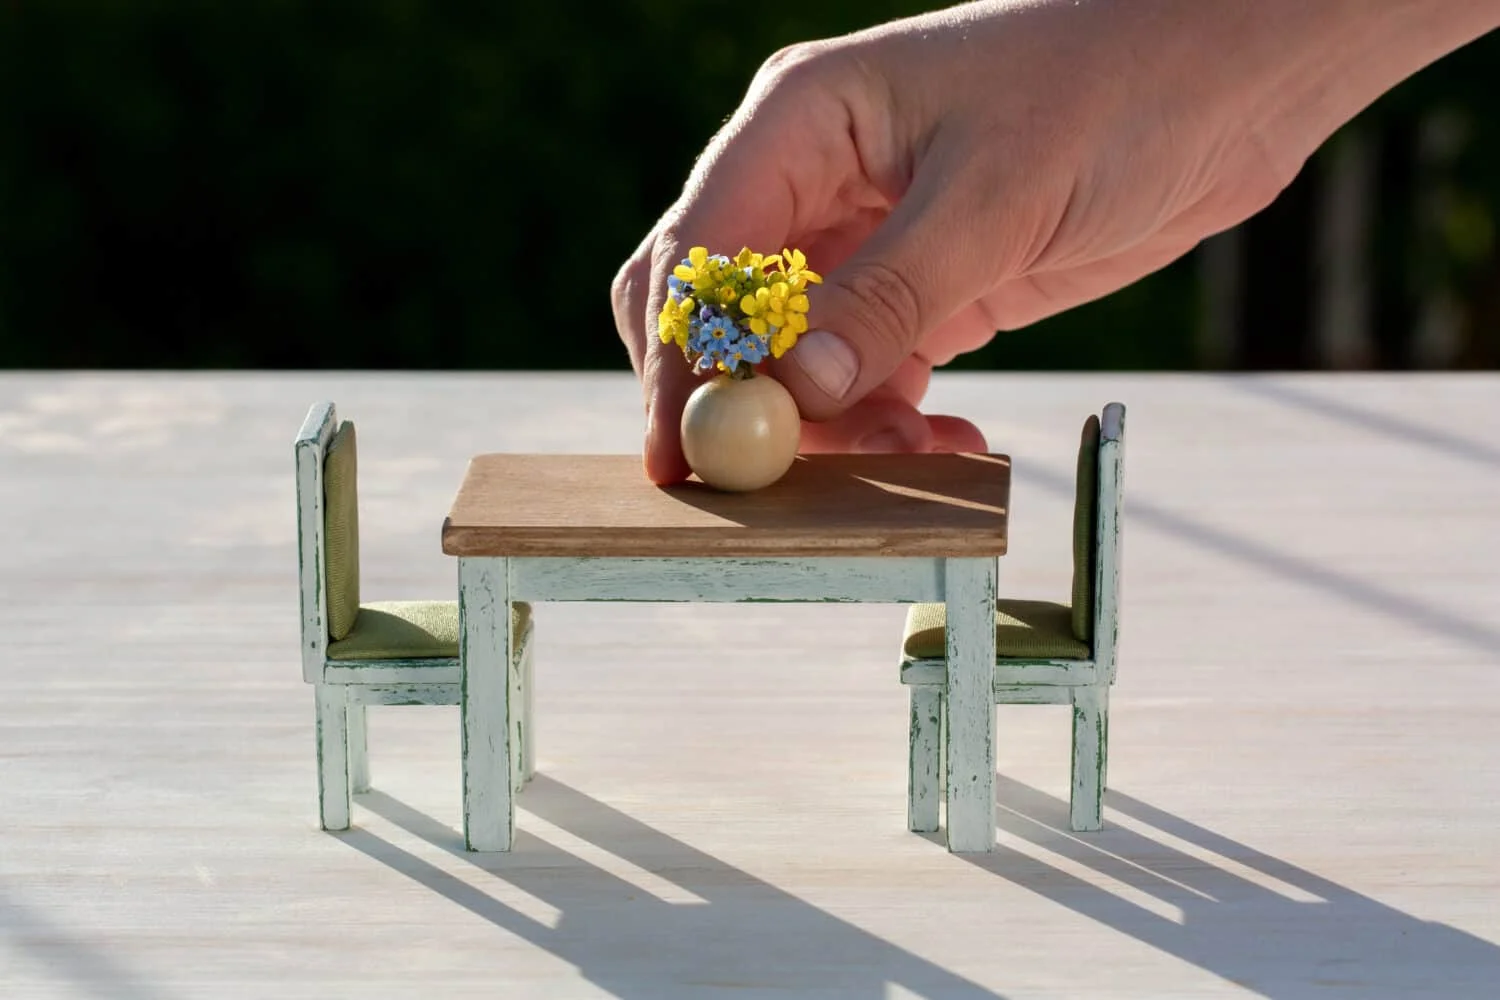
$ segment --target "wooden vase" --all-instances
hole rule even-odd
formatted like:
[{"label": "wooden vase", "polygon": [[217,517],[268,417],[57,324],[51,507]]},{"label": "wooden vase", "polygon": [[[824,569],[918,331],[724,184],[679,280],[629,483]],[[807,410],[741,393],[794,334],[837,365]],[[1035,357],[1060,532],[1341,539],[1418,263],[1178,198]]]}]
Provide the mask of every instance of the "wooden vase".
[{"label": "wooden vase", "polygon": [[747,492],[767,487],[782,477],[794,462],[800,439],[800,415],[792,396],[779,382],[761,374],[742,380],[721,374],[700,386],[688,399],[681,422],[681,438],[688,465],[705,484],[727,492]]}]

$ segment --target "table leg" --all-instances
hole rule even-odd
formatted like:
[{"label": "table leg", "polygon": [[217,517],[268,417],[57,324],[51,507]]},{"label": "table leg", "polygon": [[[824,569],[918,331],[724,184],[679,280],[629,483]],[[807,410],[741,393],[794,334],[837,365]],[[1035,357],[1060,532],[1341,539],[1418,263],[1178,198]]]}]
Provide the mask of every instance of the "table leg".
[{"label": "table leg", "polygon": [[995,714],[994,703],[996,559],[946,559],[945,576],[947,688],[943,703],[946,726],[946,823],[948,848],[953,853],[981,853],[991,851],[995,844]]},{"label": "table leg", "polygon": [[510,670],[512,642],[508,567],[505,558],[459,558],[459,595],[464,837],[469,851],[509,851],[514,838],[514,811],[510,749]]}]

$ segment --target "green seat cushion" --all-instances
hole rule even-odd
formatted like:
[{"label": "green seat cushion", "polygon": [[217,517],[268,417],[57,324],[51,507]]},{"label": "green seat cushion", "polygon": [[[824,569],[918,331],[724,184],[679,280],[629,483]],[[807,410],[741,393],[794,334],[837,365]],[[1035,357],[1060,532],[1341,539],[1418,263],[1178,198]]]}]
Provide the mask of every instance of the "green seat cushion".
[{"label": "green seat cushion", "polygon": [[[399,601],[371,603],[359,606],[352,628],[346,638],[329,643],[326,656],[332,660],[355,660],[455,658],[459,655],[459,618],[457,601]],[[521,637],[530,620],[531,605],[519,602],[512,605],[512,626],[515,637]]]},{"label": "green seat cushion", "polygon": [[[1071,627],[1073,614],[1067,605],[1039,601],[997,600],[996,605],[996,643],[997,659],[1088,659],[1091,647],[1074,637]],[[915,659],[933,659],[946,657],[946,609],[943,603],[912,604],[907,615],[903,647],[906,656]]]},{"label": "green seat cushion", "polygon": [[324,509],[325,595],[330,641],[343,640],[350,635],[360,608],[360,580],[356,442],[354,424],[345,420],[329,442],[324,464]]},{"label": "green seat cushion", "polygon": [[1098,468],[1101,433],[1098,415],[1090,415],[1083,428],[1078,456],[1073,534],[1073,570],[1071,616],[1071,635],[1080,642],[1092,646],[1096,582],[1098,494]]}]

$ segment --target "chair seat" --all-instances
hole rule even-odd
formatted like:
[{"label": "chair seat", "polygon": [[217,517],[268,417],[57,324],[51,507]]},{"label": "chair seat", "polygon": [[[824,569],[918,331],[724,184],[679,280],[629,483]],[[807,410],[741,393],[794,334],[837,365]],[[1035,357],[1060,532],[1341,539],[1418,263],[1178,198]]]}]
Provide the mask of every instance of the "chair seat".
[{"label": "chair seat", "polygon": [[[1071,606],[1052,602],[1017,600],[996,600],[996,659],[1087,659],[1092,655],[1089,646],[1074,637]],[[903,653],[910,659],[939,659],[946,656],[946,609],[943,603],[914,604],[908,609],[903,644]]]},{"label": "chair seat", "polygon": [[[328,643],[327,656],[329,660],[367,660],[457,658],[459,654],[459,617],[457,601],[398,601],[361,604],[352,628],[346,638]],[[518,602],[512,605],[512,630],[517,639],[523,634],[532,614],[530,605]]]}]

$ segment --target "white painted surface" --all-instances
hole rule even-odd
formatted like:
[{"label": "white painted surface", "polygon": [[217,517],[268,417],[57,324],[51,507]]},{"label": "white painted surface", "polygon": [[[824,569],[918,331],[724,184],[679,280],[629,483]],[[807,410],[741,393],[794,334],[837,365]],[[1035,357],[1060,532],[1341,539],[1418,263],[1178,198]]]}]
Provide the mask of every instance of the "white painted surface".
[{"label": "white painted surface", "polygon": [[468,558],[457,560],[459,585],[462,739],[463,804],[465,843],[470,851],[510,851],[515,830],[512,754],[512,713],[511,684],[512,619],[506,559]]},{"label": "white painted surface", "polygon": [[526,558],[513,561],[511,586],[517,601],[570,601],[593,600],[669,602],[812,601],[860,602],[875,599],[912,603],[943,600],[942,560],[930,558],[700,559],[640,558]]},{"label": "white painted surface", "polygon": [[1153,998],[1490,997],[1500,976],[1500,731],[1500,378],[938,377],[933,411],[967,414],[1015,461],[1015,536],[998,578],[1006,596],[1066,599],[1073,468],[1081,416],[1119,398],[1131,415],[1120,672],[1112,696],[1106,830],[1067,834],[1069,707],[999,709],[996,853],[949,856],[939,837],[906,832],[907,689],[896,680],[901,607],[734,605],[539,605],[536,612],[537,777],[517,799],[517,847],[507,857],[462,853],[458,708],[369,708],[372,794],[356,797],[352,831],[318,831],[311,690],[301,681],[293,493],[286,428],[325,397],[360,424],[363,590],[370,601],[453,594],[457,567],[438,550],[438,526],[469,455],[485,450],[632,451],[640,446],[639,389],[628,377],[0,376],[0,620],[8,640],[0,714],[0,995],[18,998],[505,997],[857,997]]},{"label": "white painted surface", "polygon": [[988,852],[995,843],[994,767],[995,763],[995,715],[994,704],[996,559],[947,559],[944,578],[945,592],[947,685],[940,704],[945,752],[945,831],[948,849],[959,853]]}]

